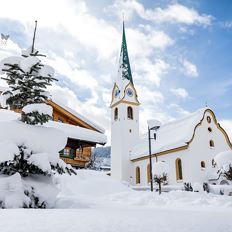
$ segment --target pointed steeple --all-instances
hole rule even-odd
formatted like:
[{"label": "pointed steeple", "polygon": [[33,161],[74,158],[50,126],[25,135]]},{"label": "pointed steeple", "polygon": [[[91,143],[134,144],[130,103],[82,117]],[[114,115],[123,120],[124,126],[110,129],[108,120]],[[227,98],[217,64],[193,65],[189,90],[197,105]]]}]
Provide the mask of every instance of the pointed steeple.
[{"label": "pointed steeple", "polygon": [[120,55],[119,72],[119,78],[123,80],[126,79],[128,79],[133,85],[133,82],[131,70],[130,65],[128,52],[127,47],[126,38],[124,22],[123,20],[123,27],[122,42]]}]

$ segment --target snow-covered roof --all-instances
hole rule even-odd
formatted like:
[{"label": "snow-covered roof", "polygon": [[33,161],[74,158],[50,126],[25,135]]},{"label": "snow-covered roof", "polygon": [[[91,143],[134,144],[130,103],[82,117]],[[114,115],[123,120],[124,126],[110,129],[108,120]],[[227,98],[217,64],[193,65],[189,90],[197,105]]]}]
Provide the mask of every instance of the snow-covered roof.
[{"label": "snow-covered roof", "polygon": [[101,127],[84,116],[74,110],[63,104],[55,99],[52,98],[51,100],[56,104],[60,106],[60,107],[74,115],[76,117],[80,119],[98,131],[102,133],[106,132],[105,131],[104,128]]},{"label": "snow-covered roof", "polygon": [[[210,108],[202,108],[195,112],[190,114],[184,118],[167,123],[162,125],[157,132],[157,140],[151,140],[152,155],[153,154],[185,146],[191,139],[193,135],[196,126],[202,119],[206,110]],[[148,148],[149,150],[148,141],[148,133],[146,133],[140,140],[131,152],[130,159],[133,160],[142,157],[147,156],[149,153]]]},{"label": "snow-covered roof", "polygon": [[[76,117],[83,121],[87,124],[92,127],[98,131],[102,133],[105,133],[105,129],[101,127],[84,116],[72,109],[65,105],[53,98],[52,97],[51,101],[58,105],[62,108],[70,113]],[[8,87],[4,87],[0,86],[0,92],[4,92],[4,91],[8,90]]]},{"label": "snow-covered roof", "polygon": [[81,127],[68,124],[51,121],[50,121],[44,125],[47,127],[50,127],[59,129],[60,130],[65,133],[68,138],[71,138],[85,141],[97,143],[104,144],[107,142],[107,138],[106,135],[103,134],[92,130]]},{"label": "snow-covered roof", "polygon": [[[44,124],[45,127],[56,128],[63,132],[64,133],[66,137],[91,142],[97,143],[104,144],[107,142],[107,138],[104,134],[88,129],[68,124],[51,121],[47,122],[49,123]],[[9,110],[0,109],[0,122],[16,121],[20,118],[20,114],[13,111]]]}]

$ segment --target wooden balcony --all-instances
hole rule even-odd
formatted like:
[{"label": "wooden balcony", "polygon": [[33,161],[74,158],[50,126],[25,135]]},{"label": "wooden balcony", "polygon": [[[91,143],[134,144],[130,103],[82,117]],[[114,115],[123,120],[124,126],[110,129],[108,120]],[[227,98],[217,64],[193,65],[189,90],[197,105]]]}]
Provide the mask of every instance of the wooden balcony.
[{"label": "wooden balcony", "polygon": [[88,160],[90,159],[78,159],[76,156],[74,159],[66,157],[61,156],[60,158],[66,163],[69,164],[74,167],[78,167],[82,168],[85,167],[85,164],[90,161]]}]

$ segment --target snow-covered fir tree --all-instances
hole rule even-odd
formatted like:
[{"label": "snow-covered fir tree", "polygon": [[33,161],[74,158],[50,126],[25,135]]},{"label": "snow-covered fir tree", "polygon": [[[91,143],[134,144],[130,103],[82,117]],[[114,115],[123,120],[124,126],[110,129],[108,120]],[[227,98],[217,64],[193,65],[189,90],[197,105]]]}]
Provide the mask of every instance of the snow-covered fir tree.
[{"label": "snow-covered fir tree", "polygon": [[[0,174],[4,176],[16,176],[17,181],[22,188],[23,196],[17,206],[22,207],[39,208],[52,207],[54,203],[57,193],[53,177],[56,172],[60,174],[67,173],[71,174],[75,173],[72,168],[64,163],[59,157],[59,151],[65,147],[67,140],[66,136],[58,130],[37,125],[46,123],[52,116],[52,107],[45,103],[49,95],[47,88],[55,80],[54,75],[54,69],[50,66],[43,64],[39,58],[41,55],[34,47],[34,38],[33,40],[33,46],[23,51],[21,56],[13,56],[2,60],[0,64],[0,72],[5,75],[3,78],[7,83],[10,89],[2,93],[1,100],[1,105],[5,108],[9,108],[13,110],[21,111],[21,116],[20,120],[16,120],[9,122],[0,123],[1,130],[0,135]],[[10,205],[4,199],[0,199],[0,207],[6,208]],[[46,194],[41,194],[41,183],[48,186]],[[5,111],[1,110],[1,117],[8,117],[11,111]]]},{"label": "snow-covered fir tree", "polygon": [[45,104],[48,97],[47,87],[55,80],[54,75],[54,70],[51,66],[43,64],[39,58],[44,56],[37,51],[34,47],[34,39],[33,41],[33,45],[26,50],[22,51],[22,55],[20,56],[9,57],[3,60],[2,61],[2,71],[5,72],[6,76],[2,78],[8,83],[9,89],[2,94],[5,95],[6,104],[10,106],[11,109],[17,109],[22,110],[22,121],[33,125],[46,123],[51,117],[52,112],[51,107]]},{"label": "snow-covered fir tree", "polygon": [[221,175],[222,176],[225,177],[228,181],[232,181],[232,152],[230,151],[224,151],[226,152],[222,152],[216,155],[214,159],[214,164],[218,169],[219,179]]}]

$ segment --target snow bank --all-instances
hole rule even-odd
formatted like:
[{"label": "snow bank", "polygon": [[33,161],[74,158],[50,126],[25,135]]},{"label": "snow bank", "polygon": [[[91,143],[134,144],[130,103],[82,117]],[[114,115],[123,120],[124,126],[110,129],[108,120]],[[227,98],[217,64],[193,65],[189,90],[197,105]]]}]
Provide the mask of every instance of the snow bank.
[{"label": "snow bank", "polygon": [[0,122],[10,121],[14,120],[18,120],[20,118],[20,114],[17,113],[13,111],[2,109],[0,109]]},{"label": "snow bank", "polygon": [[132,191],[128,186],[119,181],[118,181],[107,175],[103,172],[91,170],[78,170],[76,171],[77,175],[68,176],[70,175],[68,175],[56,176],[60,183],[61,194],[64,195],[73,195],[89,197],[101,197],[119,192]]},{"label": "snow bank", "polygon": [[159,206],[166,207],[177,207],[187,209],[194,207],[203,207],[228,208],[232,208],[231,196],[224,196],[203,192],[188,192],[177,190],[175,191],[165,192],[160,195],[156,192],[144,191],[139,191],[133,190],[129,187],[121,182],[114,179],[103,172],[88,170],[77,170],[77,176],[72,176],[64,175],[60,176],[56,176],[57,180],[59,183],[60,194],[58,196],[56,207],[61,208],[89,208],[95,207],[96,204],[105,205],[123,205],[126,209],[130,205],[155,207]]},{"label": "snow bank", "polygon": [[150,207],[152,206],[173,207],[183,208],[188,209],[192,207],[209,207],[232,208],[232,202],[230,196],[222,196],[204,192],[203,193],[195,192],[178,191],[172,191],[167,193],[163,193],[159,196],[158,193],[141,191],[125,192],[116,194],[111,196],[112,200],[118,203],[133,205],[141,205],[145,206],[146,205]]}]

